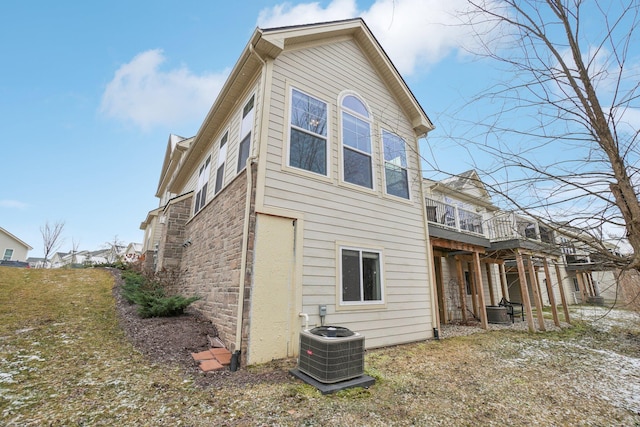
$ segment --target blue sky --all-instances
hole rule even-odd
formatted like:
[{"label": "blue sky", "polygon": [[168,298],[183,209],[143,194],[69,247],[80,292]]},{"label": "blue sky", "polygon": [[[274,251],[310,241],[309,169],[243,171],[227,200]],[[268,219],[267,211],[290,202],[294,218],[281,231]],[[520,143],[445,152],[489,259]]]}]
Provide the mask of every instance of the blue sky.
[{"label": "blue sky", "polygon": [[[12,0],[0,2],[0,70],[0,120],[3,136],[0,154],[0,168],[4,179],[0,191],[0,225],[35,248],[29,255],[42,257],[42,240],[39,228],[46,222],[65,221],[63,251],[71,250],[72,241],[79,242],[80,249],[97,249],[116,237],[125,243],[142,241],[140,223],[159,202],[154,196],[169,133],[193,136],[256,26],[269,27],[348,18],[362,15],[438,129],[428,135],[432,150],[423,154],[441,168],[455,174],[472,168],[473,159],[465,148],[447,143],[446,135],[452,115],[496,75],[492,65],[470,57],[460,46],[472,47],[467,28],[458,26],[455,12],[464,1],[416,0],[342,0],[288,3],[273,1],[214,2],[210,1],[78,1]],[[479,113],[473,107],[464,113],[469,120]]]}]

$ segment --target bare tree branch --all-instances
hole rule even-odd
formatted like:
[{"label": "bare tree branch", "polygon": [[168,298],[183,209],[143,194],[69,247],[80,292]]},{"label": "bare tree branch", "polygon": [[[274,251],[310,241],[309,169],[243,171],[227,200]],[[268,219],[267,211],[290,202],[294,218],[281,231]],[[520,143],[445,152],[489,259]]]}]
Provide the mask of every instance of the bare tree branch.
[{"label": "bare tree branch", "polygon": [[61,235],[65,225],[64,221],[58,221],[51,225],[47,221],[44,226],[39,227],[43,239],[44,259],[44,265],[47,266],[50,255],[57,251],[62,244],[64,240]]}]

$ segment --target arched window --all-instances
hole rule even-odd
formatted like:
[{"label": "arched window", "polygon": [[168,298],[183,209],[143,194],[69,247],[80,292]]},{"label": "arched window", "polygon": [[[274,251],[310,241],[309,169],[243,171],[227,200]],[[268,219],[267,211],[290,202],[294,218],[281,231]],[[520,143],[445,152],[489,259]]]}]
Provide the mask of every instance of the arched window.
[{"label": "arched window", "polygon": [[372,154],[371,139],[371,128],[370,115],[368,109],[360,99],[353,95],[347,95],[342,99],[341,106],[343,161],[343,180],[347,182],[369,188],[373,188]]}]

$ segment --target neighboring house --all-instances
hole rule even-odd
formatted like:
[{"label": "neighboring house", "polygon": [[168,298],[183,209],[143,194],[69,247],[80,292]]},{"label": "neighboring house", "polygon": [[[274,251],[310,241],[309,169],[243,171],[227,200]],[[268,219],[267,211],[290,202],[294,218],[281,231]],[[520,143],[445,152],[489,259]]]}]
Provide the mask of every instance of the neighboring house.
[{"label": "neighboring house", "polygon": [[[524,303],[525,309],[538,308],[535,312],[540,313],[543,306],[551,306],[555,322],[559,321],[555,306],[562,305],[568,318],[567,304],[597,301],[599,296],[610,302],[627,300],[635,295],[632,285],[628,285],[622,297],[618,298],[620,272],[599,261],[587,245],[578,243],[580,231],[561,224],[550,227],[530,218],[499,209],[494,205],[479,176],[474,170],[438,182],[424,179],[429,236],[434,258],[434,270],[440,322],[467,321],[467,315],[474,315],[486,327],[486,306],[496,305],[503,297],[510,301]],[[626,283],[637,281],[637,275],[626,274]],[[537,315],[538,327],[543,330],[541,315]],[[533,328],[533,318],[529,313],[530,328]]]},{"label": "neighboring house", "polygon": [[174,175],[182,157],[182,156],[189,147],[194,138],[186,138],[171,134],[168,140],[156,195],[159,199],[159,207],[150,211],[145,219],[140,225],[140,229],[144,231],[144,235],[141,252],[144,267],[149,271],[155,271],[157,268],[157,252],[161,236],[161,232],[166,219],[164,211],[176,202],[176,195],[168,191],[169,180]]},{"label": "neighboring house", "polygon": [[28,256],[28,252],[33,249],[32,247],[8,231],[1,227],[0,228],[0,261],[15,261],[26,262]]},{"label": "neighboring house", "polygon": [[482,327],[487,328],[487,306],[495,306],[504,298],[509,301],[523,303],[530,330],[535,329],[531,306],[537,307],[538,328],[543,330],[542,305],[551,305],[555,321],[559,324],[556,293],[566,309],[565,274],[560,248],[556,245],[552,231],[528,218],[500,210],[492,204],[490,196],[476,172],[468,171],[439,182],[424,180],[425,187],[429,235],[434,255],[434,274],[437,285],[440,321],[446,323],[455,320],[466,321],[468,315],[478,318]]},{"label": "neighboring house", "polygon": [[128,244],[123,254],[123,260],[126,262],[135,262],[139,260],[141,256],[142,252],[142,243],[132,243],[134,242]]},{"label": "neighboring house", "polygon": [[43,268],[45,267],[44,258],[34,257],[28,257],[26,261],[29,265],[30,268]]},{"label": "neighboring house", "polygon": [[48,262],[49,264],[48,268],[60,268],[66,265],[65,262],[68,258],[69,253],[67,252],[55,252],[50,258]]},{"label": "neighboring house", "polygon": [[341,325],[365,335],[367,348],[400,344],[433,337],[437,322],[435,294],[432,285],[418,142],[434,126],[362,19],[255,30],[195,137],[183,149],[170,139],[156,196],[161,199],[160,208],[152,210],[140,227],[145,230],[144,253],[154,250],[157,258],[155,269],[176,269],[180,275],[181,293],[203,297],[194,305],[217,325],[222,339],[246,365],[297,355],[300,328],[322,324]]},{"label": "neighboring house", "polygon": [[[596,301],[600,299],[608,304],[619,303],[628,303],[637,296],[640,283],[635,275],[628,272],[621,272],[619,268],[612,266],[594,249],[584,242],[591,242],[598,247],[601,243],[610,252],[617,252],[616,246],[606,242],[602,243],[581,230],[564,225],[559,232],[559,245],[563,254],[570,282],[569,291],[571,300],[575,303]],[[621,287],[620,283],[635,284],[635,293],[632,288],[627,288],[625,293]]]},{"label": "neighboring house", "polygon": [[100,249],[102,250],[90,251],[85,250],[66,252],[57,252],[50,258],[48,268],[57,268],[70,267],[75,268],[88,267],[112,262],[112,253],[111,249]]}]

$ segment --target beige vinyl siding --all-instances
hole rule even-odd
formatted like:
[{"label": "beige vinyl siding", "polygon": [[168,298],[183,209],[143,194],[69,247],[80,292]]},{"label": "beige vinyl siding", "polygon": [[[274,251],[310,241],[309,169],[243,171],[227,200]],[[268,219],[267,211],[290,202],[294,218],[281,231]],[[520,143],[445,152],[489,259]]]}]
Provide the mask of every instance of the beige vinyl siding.
[{"label": "beige vinyl siding", "polygon": [[[328,313],[324,323],[344,326],[364,334],[368,348],[423,339],[432,336],[429,277],[420,192],[419,160],[412,150],[407,150],[411,202],[385,195],[380,133],[382,127],[400,135],[415,149],[417,142],[410,124],[355,42],[348,40],[337,43],[282,53],[274,62],[270,108],[264,206],[288,209],[302,213],[304,220],[302,259],[302,308],[310,317],[310,325],[319,324],[318,304],[327,304]],[[289,127],[289,100],[292,87],[328,103],[328,131],[329,179],[285,167]],[[365,101],[372,117],[372,154],[375,191],[355,187],[341,182],[341,157],[339,95],[350,90]],[[336,249],[339,244],[365,249],[381,250],[385,307],[368,307],[364,305],[338,307],[337,282],[339,256]]]},{"label": "beige vinyl siding", "polygon": [[223,126],[219,128],[214,137],[206,146],[202,148],[202,152],[195,170],[193,170],[187,182],[182,190],[181,194],[195,190],[198,177],[198,173],[200,168],[210,154],[211,156],[211,166],[207,188],[207,194],[206,201],[207,205],[214,197],[216,174],[217,170],[220,138],[228,131],[227,152],[225,163],[223,188],[227,185],[238,175],[237,166],[240,128],[242,116],[242,109],[253,93],[255,95],[254,110],[254,122],[252,127],[251,152],[253,152],[253,148],[256,143],[256,121],[260,110],[259,93],[257,89],[257,83],[255,83],[239,98],[235,108],[230,114]]}]

